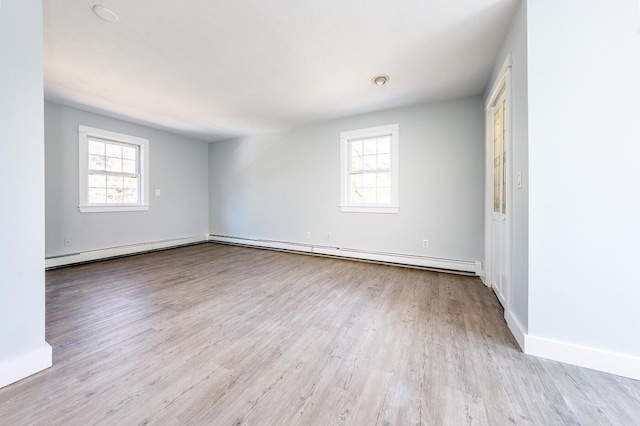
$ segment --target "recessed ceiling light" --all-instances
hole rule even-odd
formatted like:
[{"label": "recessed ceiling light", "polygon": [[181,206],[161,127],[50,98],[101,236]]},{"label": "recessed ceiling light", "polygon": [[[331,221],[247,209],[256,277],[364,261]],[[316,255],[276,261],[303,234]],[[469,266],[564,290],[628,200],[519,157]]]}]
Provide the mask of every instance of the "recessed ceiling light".
[{"label": "recessed ceiling light", "polygon": [[119,18],[117,14],[113,11],[103,6],[99,5],[94,5],[93,7],[93,11],[97,16],[106,21],[114,23],[119,21]]},{"label": "recessed ceiling light", "polygon": [[386,75],[379,75],[372,78],[372,83],[376,85],[381,86],[385,84],[389,81],[389,77]]}]

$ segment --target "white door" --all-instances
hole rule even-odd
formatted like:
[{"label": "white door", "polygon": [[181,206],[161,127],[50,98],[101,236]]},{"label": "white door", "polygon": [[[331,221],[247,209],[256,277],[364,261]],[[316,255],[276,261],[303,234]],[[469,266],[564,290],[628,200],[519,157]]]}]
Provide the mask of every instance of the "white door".
[{"label": "white door", "polygon": [[508,181],[507,164],[508,155],[507,148],[507,119],[509,119],[506,114],[507,109],[506,92],[504,87],[491,105],[492,125],[493,157],[493,199],[491,231],[492,236],[491,275],[491,285],[503,306],[507,309],[507,301],[509,288],[508,265],[507,255],[508,251],[507,240],[508,235],[507,228],[507,202],[507,185]]}]

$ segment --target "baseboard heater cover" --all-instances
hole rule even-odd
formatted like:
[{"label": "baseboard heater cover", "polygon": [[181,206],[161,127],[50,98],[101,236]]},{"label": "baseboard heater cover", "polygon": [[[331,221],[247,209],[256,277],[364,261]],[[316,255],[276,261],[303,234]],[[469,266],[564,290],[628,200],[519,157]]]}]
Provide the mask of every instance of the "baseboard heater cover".
[{"label": "baseboard heater cover", "polygon": [[208,235],[175,239],[172,239],[114,247],[93,250],[82,252],[45,257],[45,269],[47,270],[74,264],[97,261],[138,254],[189,245],[202,243],[208,241]]},{"label": "baseboard heater cover", "polygon": [[303,253],[361,260],[389,264],[410,266],[447,272],[465,273],[479,276],[483,268],[480,261],[467,261],[402,254],[371,251],[331,246],[315,245],[274,240],[256,239],[210,234],[209,241],[262,248],[266,248]]}]

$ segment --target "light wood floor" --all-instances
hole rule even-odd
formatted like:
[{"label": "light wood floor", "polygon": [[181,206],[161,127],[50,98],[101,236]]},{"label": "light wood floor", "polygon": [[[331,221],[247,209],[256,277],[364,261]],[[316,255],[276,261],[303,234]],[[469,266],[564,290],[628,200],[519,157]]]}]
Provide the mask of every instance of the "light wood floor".
[{"label": "light wood floor", "polygon": [[484,425],[524,424],[547,425],[632,425],[640,423],[640,382],[524,355],[506,328],[497,299],[477,278],[214,244],[199,245],[47,272],[47,339],[54,349],[54,367],[0,390],[0,425],[164,424],[246,425]]}]

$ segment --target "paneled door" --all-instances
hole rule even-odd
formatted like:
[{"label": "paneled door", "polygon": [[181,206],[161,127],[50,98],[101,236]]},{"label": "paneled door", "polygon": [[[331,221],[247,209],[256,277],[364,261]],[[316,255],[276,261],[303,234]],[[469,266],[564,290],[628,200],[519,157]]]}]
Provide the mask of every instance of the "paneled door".
[{"label": "paneled door", "polygon": [[508,157],[507,146],[507,120],[511,118],[506,115],[507,109],[506,91],[504,87],[491,105],[492,122],[493,162],[493,201],[492,224],[492,253],[491,284],[502,305],[506,308],[506,299],[508,295],[508,277],[507,270],[508,266],[507,251],[508,247],[507,240],[508,235],[507,224],[507,198],[508,194],[507,187],[508,180],[507,165]]}]

